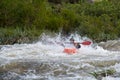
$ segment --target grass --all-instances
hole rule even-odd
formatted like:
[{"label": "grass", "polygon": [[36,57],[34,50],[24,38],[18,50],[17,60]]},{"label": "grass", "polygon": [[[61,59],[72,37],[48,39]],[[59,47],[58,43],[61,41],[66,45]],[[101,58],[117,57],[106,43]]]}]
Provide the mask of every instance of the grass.
[{"label": "grass", "polygon": [[[22,39],[24,43],[25,42],[30,42],[28,41],[24,41],[24,38],[28,38],[25,40],[29,40],[31,41],[36,39],[43,31],[58,32],[60,28],[61,29],[62,29],[63,34],[65,35],[76,32],[77,31],[80,35],[89,37],[90,38],[96,42],[110,40],[114,39],[118,39],[120,36],[120,11],[119,12],[120,6],[120,1],[118,0],[117,2],[113,0],[107,1],[108,0],[104,0],[100,2],[89,3],[82,0],[83,2],[73,4],[66,2],[65,4],[64,0],[61,1],[64,1],[60,4],[56,4],[47,2],[47,0],[15,0],[11,1],[7,0],[1,0],[0,5],[1,9],[0,10],[0,44],[8,44],[21,43]],[[15,2],[16,4],[13,3]]]},{"label": "grass", "polygon": [[106,69],[108,70],[103,70],[90,73],[92,75],[97,79],[108,76],[113,75],[116,71],[112,69]]},{"label": "grass", "polygon": [[38,39],[38,38],[43,31],[44,30],[35,29],[37,28],[27,29],[22,29],[21,27],[18,27],[14,28],[0,28],[0,33],[1,31],[0,36],[0,44],[8,44],[23,43],[28,43],[32,42],[37,39]]}]

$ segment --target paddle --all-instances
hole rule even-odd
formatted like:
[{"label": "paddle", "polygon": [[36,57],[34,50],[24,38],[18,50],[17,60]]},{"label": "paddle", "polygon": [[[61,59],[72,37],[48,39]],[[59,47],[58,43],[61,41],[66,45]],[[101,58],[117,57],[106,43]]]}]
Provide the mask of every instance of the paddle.
[{"label": "paddle", "polygon": [[[81,43],[77,42],[80,44],[85,45],[89,45],[93,42],[89,41],[83,41],[85,42],[79,42]],[[59,42],[56,43],[59,44],[64,47],[66,46],[62,43],[60,42]],[[71,42],[67,42],[65,43],[69,43]]]},{"label": "paddle", "polygon": [[85,45],[89,45],[93,42],[87,41],[85,41],[79,44]]}]

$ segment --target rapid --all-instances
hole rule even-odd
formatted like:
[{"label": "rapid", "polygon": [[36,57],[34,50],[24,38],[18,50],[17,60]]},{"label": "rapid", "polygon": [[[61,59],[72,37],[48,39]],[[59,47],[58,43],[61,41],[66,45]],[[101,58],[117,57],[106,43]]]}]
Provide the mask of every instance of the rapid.
[{"label": "rapid", "polygon": [[[114,44],[118,45],[119,41],[118,42],[118,43],[115,41],[109,42],[93,43],[90,45],[89,46],[81,45],[81,47],[76,54],[72,54],[70,55],[63,52],[64,48],[65,47],[57,43],[58,42],[65,43],[63,42],[68,42],[71,35],[70,36],[66,38],[61,37],[61,35],[59,34],[55,36],[50,36],[43,34],[40,38],[40,40],[36,42],[29,44],[22,44],[6,45],[2,45],[0,48],[0,80],[120,80],[120,53],[119,46],[117,46],[117,50],[112,44],[112,49],[105,47],[106,46],[110,45],[115,42],[117,43]],[[88,40],[93,41],[86,37],[81,37],[80,35],[76,34],[74,34],[75,40],[81,42],[85,40]]]}]

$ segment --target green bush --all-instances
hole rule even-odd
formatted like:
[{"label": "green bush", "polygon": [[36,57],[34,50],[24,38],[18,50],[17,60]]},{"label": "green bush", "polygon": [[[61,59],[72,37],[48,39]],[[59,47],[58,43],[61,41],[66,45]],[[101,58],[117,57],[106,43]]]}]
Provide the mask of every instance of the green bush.
[{"label": "green bush", "polygon": [[[116,39],[120,37],[120,12],[120,1],[118,0],[117,2],[113,0],[109,1],[104,1],[91,3],[81,0],[78,2],[80,3],[71,4],[67,2],[67,3],[62,0],[61,4],[55,4],[47,2],[47,0],[11,0],[13,1],[7,0],[1,0],[0,5],[0,26],[2,33],[0,33],[1,40],[4,41],[4,39],[10,40],[8,39],[10,38],[17,37],[17,35],[19,35],[23,34],[25,38],[26,36],[30,38],[29,34],[30,36],[31,34],[31,38],[37,37],[45,30],[47,30],[53,32],[58,32],[60,28],[61,29],[63,30],[64,34],[67,34],[73,32],[78,31],[79,34],[83,36],[87,36],[95,41],[105,41],[111,39]],[[15,28],[17,27],[18,29]],[[15,31],[18,30],[20,31]]]}]

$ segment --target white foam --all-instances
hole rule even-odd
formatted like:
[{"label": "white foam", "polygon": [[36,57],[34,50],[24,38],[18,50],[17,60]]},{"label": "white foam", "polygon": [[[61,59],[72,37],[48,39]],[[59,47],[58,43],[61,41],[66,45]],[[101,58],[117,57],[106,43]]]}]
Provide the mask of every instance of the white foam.
[{"label": "white foam", "polygon": [[107,77],[103,77],[102,80],[120,80],[120,77],[117,78],[108,76]]},{"label": "white foam", "polygon": [[[73,57],[73,58],[77,56],[80,58],[80,57],[85,56],[91,55],[96,56],[96,55],[101,56],[116,56],[116,55],[118,56],[119,54],[115,54],[115,52],[113,53],[109,51],[105,50],[101,47],[97,46],[96,47],[88,46],[81,45],[81,47],[76,54],[72,55],[70,55],[63,53],[63,51],[64,47],[59,44],[56,43],[56,41],[58,42],[62,41],[61,42],[65,41],[65,42],[69,40],[70,39],[64,39],[60,38],[60,36],[59,35],[51,38],[50,36],[47,36],[47,38],[44,34],[43,39],[41,39],[41,41],[36,42],[38,43],[28,44],[23,44],[7,45],[3,46],[0,51],[0,55],[2,58],[9,59],[9,60],[12,59],[44,59],[52,57],[56,58],[57,56],[57,58],[62,57]],[[75,35],[75,37],[78,37],[74,39],[77,39],[79,41],[83,41],[81,37],[79,35]],[[86,39],[88,38],[83,38]]]},{"label": "white foam", "polygon": [[120,73],[120,63],[117,63],[113,66],[112,66],[115,70],[116,72]]}]

